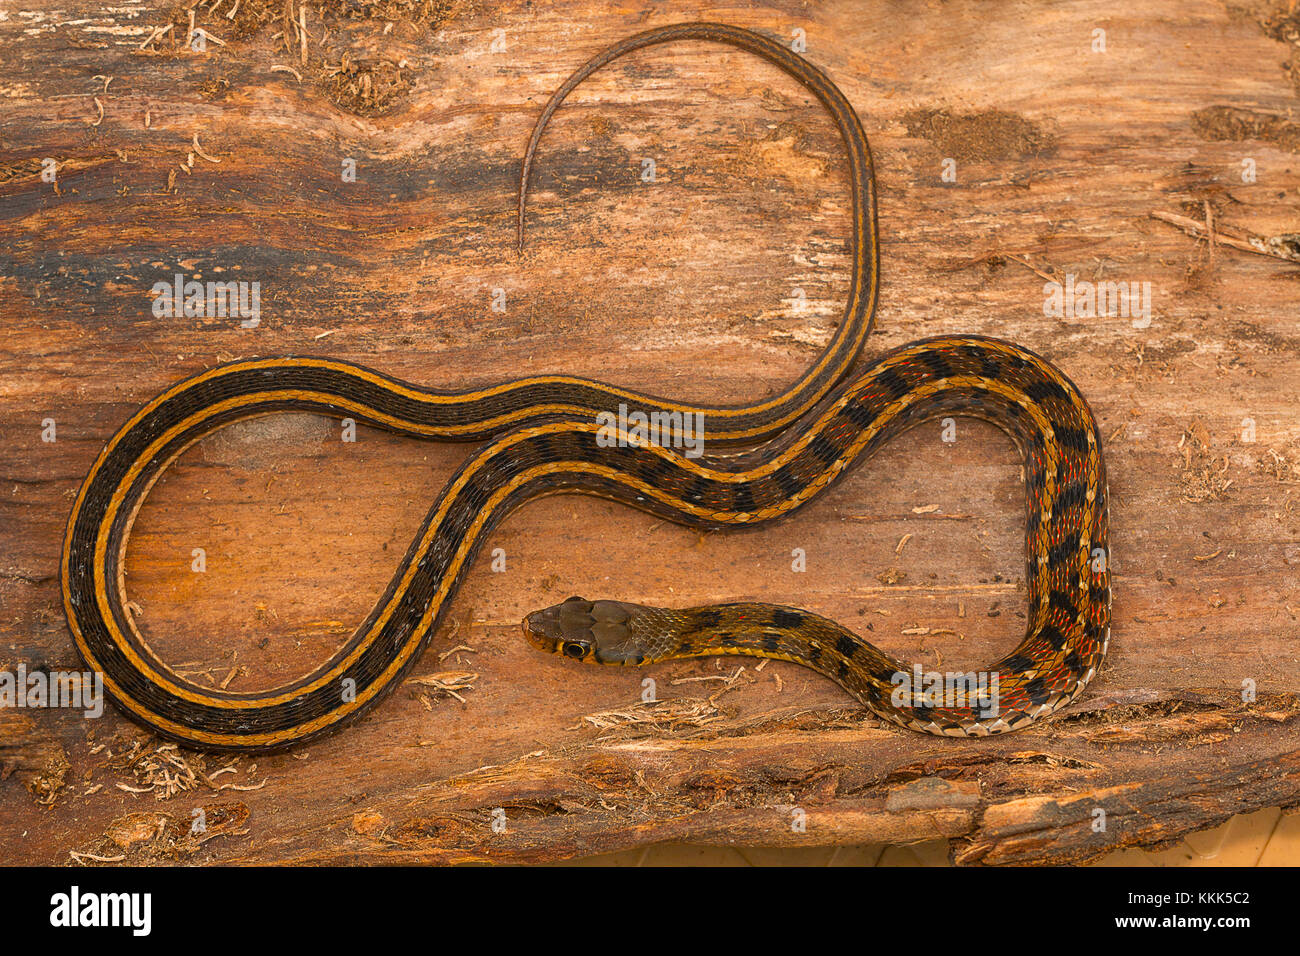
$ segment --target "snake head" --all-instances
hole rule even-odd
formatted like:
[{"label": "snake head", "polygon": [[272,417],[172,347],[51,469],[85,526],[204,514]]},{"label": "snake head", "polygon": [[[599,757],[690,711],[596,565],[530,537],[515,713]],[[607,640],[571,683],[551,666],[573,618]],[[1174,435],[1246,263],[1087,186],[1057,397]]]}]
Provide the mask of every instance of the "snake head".
[{"label": "snake head", "polygon": [[645,652],[633,635],[629,622],[642,608],[636,605],[612,601],[587,601],[576,595],[559,604],[528,614],[523,623],[524,636],[535,646],[546,652],[560,654],[568,658],[606,664],[638,664],[644,662]]}]

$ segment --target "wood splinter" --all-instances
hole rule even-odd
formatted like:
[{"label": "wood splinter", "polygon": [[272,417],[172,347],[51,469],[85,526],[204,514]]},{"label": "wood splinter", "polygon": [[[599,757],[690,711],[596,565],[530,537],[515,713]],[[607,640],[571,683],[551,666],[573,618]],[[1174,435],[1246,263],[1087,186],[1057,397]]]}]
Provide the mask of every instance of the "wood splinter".
[{"label": "wood splinter", "polygon": [[1156,210],[1149,213],[1151,218],[1176,226],[1192,237],[1205,240],[1213,246],[1217,244],[1286,261],[1300,263],[1300,234],[1286,233],[1270,237],[1262,237],[1216,223],[1210,214],[1207,224],[1179,215]]}]

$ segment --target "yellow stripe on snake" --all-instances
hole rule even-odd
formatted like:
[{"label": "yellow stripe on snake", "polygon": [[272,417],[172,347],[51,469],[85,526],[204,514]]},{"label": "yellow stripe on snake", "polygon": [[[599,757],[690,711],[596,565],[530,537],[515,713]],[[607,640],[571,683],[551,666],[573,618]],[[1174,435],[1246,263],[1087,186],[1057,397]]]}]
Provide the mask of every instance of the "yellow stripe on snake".
[{"label": "yellow stripe on snake", "polygon": [[[946,735],[982,735],[1018,729],[1076,699],[1103,662],[1109,633],[1106,484],[1098,429],[1083,397],[1063,374],[1029,350],[981,336],[951,336],[920,341],[882,356],[844,382],[870,330],[878,282],[874,187],[866,138],[851,105],[827,77],[780,44],[746,30],[715,24],[681,24],[630,37],[591,60],[558,90],[542,113],[528,148],[520,188],[520,237],[531,160],[547,120],[570,90],[597,68],[632,50],[673,40],[709,40],[737,46],[778,65],[810,90],[831,113],[848,151],[852,197],[852,283],[842,322],[809,372],[775,398],[751,406],[690,406],[571,376],[537,376],[475,391],[447,392],[408,384],[350,363],[315,357],[255,359],[218,366],[174,385],[142,408],[113,436],[90,469],[69,518],[62,564],[63,599],[73,637],[88,666],[103,673],[107,691],[131,718],[165,736],[196,748],[252,751],[285,748],[336,730],[372,707],[410,671],[438,627],[482,541],[502,517],[531,498],[560,491],[601,495],[695,528],[723,528],[772,522],[795,511],[895,435],[935,416],[958,414],[987,418],[1011,434],[1024,458],[1027,495],[1029,627],[1020,647],[991,667],[996,694],[968,687],[935,699],[915,688],[899,697],[910,669],[834,622],[794,608],[749,603],[673,611],[614,601],[570,601],[527,616],[524,632],[537,645],[573,658],[617,665],[714,654],[743,654],[796,661],[833,678],[873,712],[906,728]],[[124,571],[126,543],[138,509],[161,472],[193,443],[231,422],[287,410],[310,410],[421,438],[481,442],[434,502],[381,598],[343,648],[309,675],[276,689],[247,694],[199,685],[177,674],[150,649],[126,610]],[[604,440],[598,416],[622,405],[636,412],[703,416],[709,443],[731,450],[694,459],[626,433],[619,444]]]}]

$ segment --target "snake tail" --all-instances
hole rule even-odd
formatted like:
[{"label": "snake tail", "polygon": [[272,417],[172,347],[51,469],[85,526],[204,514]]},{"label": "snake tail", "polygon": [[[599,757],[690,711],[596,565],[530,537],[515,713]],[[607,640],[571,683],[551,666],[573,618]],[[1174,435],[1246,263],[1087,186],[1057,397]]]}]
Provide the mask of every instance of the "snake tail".
[{"label": "snake tail", "polygon": [[[657,472],[674,473],[682,466],[622,449],[592,450],[598,415],[619,410],[669,421],[706,420],[711,447],[747,447],[785,438],[844,382],[871,331],[879,286],[879,258],[874,175],[866,134],[850,102],[826,74],[773,38],[723,24],[687,22],[646,31],[608,47],[575,71],[542,109],[522,162],[518,211],[521,244],[528,184],[538,144],[554,111],[588,75],[630,52],[663,43],[714,42],[745,51],[783,70],[825,107],[843,142],[849,187],[851,276],[842,317],[822,352],[797,380],[773,395],[745,404],[688,404],[573,375],[544,373],[459,392],[419,386],[358,365],[322,357],[290,356],[241,360],[207,369],[167,388],[124,421],[91,465],[69,515],[60,570],[63,602],[73,640],[89,667],[103,673],[107,692],[133,720],[189,747],[250,752],[285,749],[333,732],[364,713],[400,683],[439,624],[480,544],[502,516],[523,500],[558,489],[583,489],[640,505]],[[424,440],[481,443],[432,508],[370,614],[336,654],[309,674],[266,691],[245,693],[193,683],[158,657],[132,617],[126,595],[126,548],[136,515],[161,474],[196,441],[237,421],[293,409],[357,421]],[[687,499],[661,506],[683,521],[706,521]],[[220,635],[195,635],[196,644],[219,640]]]}]

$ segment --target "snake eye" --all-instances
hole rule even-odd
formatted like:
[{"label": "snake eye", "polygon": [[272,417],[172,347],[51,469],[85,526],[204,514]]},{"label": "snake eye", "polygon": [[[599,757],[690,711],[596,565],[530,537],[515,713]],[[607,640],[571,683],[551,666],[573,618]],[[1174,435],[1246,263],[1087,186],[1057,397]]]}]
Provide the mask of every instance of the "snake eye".
[{"label": "snake eye", "polygon": [[563,655],[573,659],[580,660],[586,656],[588,649],[585,645],[575,642],[565,642],[562,648]]}]

